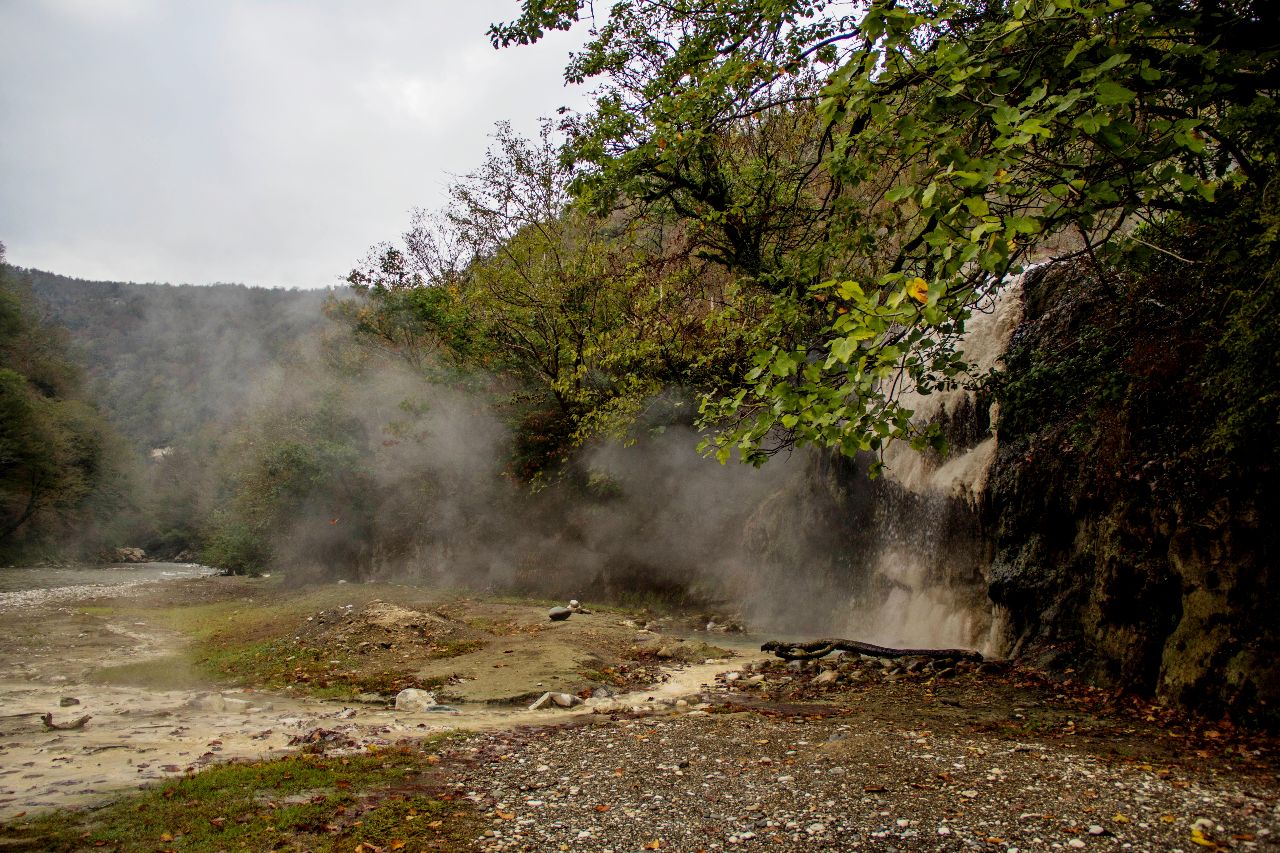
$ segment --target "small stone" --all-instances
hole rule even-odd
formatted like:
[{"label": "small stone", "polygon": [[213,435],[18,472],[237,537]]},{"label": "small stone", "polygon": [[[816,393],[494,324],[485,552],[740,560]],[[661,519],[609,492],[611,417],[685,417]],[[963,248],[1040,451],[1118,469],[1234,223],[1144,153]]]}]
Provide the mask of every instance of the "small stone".
[{"label": "small stone", "polygon": [[558,692],[551,694],[553,702],[560,707],[566,708],[570,708],[583,703],[583,701],[580,697],[568,693]]},{"label": "small stone", "polygon": [[1086,846],[1085,842],[1081,839],[1077,838],[1073,838],[1067,842],[1068,846],[1074,849],[1081,849]]},{"label": "small stone", "polygon": [[200,694],[188,701],[187,705],[192,708],[203,711],[218,713],[223,712],[227,710],[226,700],[220,694]]},{"label": "small stone", "polygon": [[832,684],[838,681],[839,677],[839,673],[835,670],[826,670],[813,679],[813,684],[818,685],[825,685]]},{"label": "small stone", "polygon": [[68,707],[78,705],[80,704],[80,700],[73,697],[61,697],[59,704],[62,707]]},{"label": "small stone", "polygon": [[1107,830],[1101,825],[1094,824],[1088,826],[1088,834],[1096,836],[1101,836],[1107,834]]},{"label": "small stone", "polygon": [[548,614],[548,618],[552,621],[563,621],[568,619],[574,612],[572,608],[561,606],[556,606],[549,609]]},{"label": "small stone", "polygon": [[406,688],[398,693],[395,699],[395,710],[400,711],[417,712],[430,710],[437,704],[435,695],[429,691],[413,688]]}]

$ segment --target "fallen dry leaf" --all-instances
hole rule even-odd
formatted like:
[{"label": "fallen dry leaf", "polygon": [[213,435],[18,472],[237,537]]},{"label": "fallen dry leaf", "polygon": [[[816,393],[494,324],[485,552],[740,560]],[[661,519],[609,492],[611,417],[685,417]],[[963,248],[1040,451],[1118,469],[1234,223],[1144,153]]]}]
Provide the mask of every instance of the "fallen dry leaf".
[{"label": "fallen dry leaf", "polygon": [[1211,849],[1217,849],[1219,845],[1214,841],[1206,836],[1198,827],[1191,829],[1190,841],[1194,844]]}]

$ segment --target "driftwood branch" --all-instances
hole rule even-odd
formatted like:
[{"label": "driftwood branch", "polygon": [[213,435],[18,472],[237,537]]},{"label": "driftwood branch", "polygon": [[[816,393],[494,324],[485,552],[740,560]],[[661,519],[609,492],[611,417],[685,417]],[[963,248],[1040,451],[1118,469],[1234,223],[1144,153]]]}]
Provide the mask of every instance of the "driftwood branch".
[{"label": "driftwood branch", "polygon": [[769,641],[760,646],[762,651],[769,652],[784,660],[813,660],[840,651],[887,658],[918,657],[941,659],[983,661],[983,657],[979,652],[966,649],[933,649],[893,648],[844,639],[822,639],[808,642],[792,643]]},{"label": "driftwood branch", "polygon": [[41,718],[44,725],[47,730],[57,730],[61,731],[82,729],[91,718],[91,715],[85,715],[77,719],[67,723],[54,723],[52,713],[46,713]]}]

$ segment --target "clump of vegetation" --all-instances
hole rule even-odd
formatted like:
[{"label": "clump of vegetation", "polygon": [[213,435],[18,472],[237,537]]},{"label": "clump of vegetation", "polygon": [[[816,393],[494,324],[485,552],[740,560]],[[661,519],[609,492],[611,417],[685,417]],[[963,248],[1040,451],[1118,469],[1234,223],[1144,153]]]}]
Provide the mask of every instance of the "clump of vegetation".
[{"label": "clump of vegetation", "polygon": [[122,441],[83,391],[81,374],[70,358],[66,332],[45,321],[32,297],[28,279],[4,264],[4,247],[0,243],[0,562],[48,557],[74,559],[93,555],[101,548],[120,545],[130,519],[130,471]]},{"label": "clump of vegetation", "polygon": [[266,761],[236,762],[212,767],[176,781],[163,783],[94,811],[58,812],[5,826],[8,837],[48,850],[77,850],[96,847],[129,850],[170,849],[200,853],[243,848],[348,852],[365,844],[388,850],[457,850],[476,837],[479,821],[469,804],[437,789],[432,766],[439,762],[440,739],[345,756],[299,755]]},{"label": "clump of vegetation", "polygon": [[[749,314],[750,301],[730,301],[725,315],[758,326],[748,342],[752,353],[703,396],[703,422],[720,432],[708,445],[723,460],[735,449],[749,461],[762,462],[779,443],[815,443],[853,454],[902,438],[922,447],[940,440],[939,432],[912,422],[898,395],[907,387],[928,391],[964,380],[967,368],[954,349],[967,317],[1023,262],[1071,231],[1089,256],[1123,243],[1124,228],[1213,201],[1221,189],[1258,198],[1270,184],[1277,168],[1275,74],[1280,55],[1274,43],[1253,36],[1269,19],[1264,4],[1249,0],[1208,4],[1022,0],[998,5],[977,2],[875,3],[850,16],[841,3],[747,2],[725,12],[638,2],[619,3],[566,70],[566,79],[600,84],[594,110],[569,122],[565,158],[578,164],[577,196],[601,210],[639,202],[697,224],[700,247],[764,300],[764,316]],[[491,28],[494,45],[529,44],[548,30],[572,27],[584,3],[528,5],[519,20]]]}]

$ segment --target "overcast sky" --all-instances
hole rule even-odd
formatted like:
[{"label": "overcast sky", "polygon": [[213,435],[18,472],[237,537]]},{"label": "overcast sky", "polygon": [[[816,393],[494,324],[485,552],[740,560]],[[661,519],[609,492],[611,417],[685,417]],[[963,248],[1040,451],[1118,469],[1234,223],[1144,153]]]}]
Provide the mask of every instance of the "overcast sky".
[{"label": "overcast sky", "polygon": [[372,244],[401,233],[410,207],[436,207],[450,176],[478,166],[495,122],[504,118],[527,134],[560,106],[583,107],[585,93],[563,87],[561,69],[582,34],[556,34],[537,46],[494,51],[484,34],[488,23],[518,15],[519,0],[384,0],[375,3],[326,0],[0,0],[0,236],[12,264],[94,279],[314,287],[334,284]]}]

